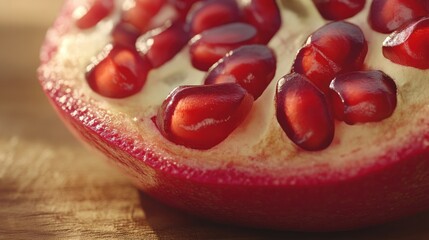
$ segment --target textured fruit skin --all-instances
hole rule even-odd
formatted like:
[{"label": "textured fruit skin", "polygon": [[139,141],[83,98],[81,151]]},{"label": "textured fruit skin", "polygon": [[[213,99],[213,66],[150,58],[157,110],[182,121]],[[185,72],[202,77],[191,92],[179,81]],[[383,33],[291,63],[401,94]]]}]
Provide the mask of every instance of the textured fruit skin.
[{"label": "textured fruit skin", "polygon": [[[175,163],[174,157],[153,146],[138,135],[124,135],[123,126],[106,126],[106,121],[111,117],[90,102],[76,99],[63,83],[53,78],[45,64],[49,61],[55,49],[55,36],[64,31],[69,23],[70,5],[67,6],[49,34],[42,50],[39,72],[39,79],[44,91],[62,118],[79,137],[109,157],[113,163],[121,168],[145,192],[167,204],[197,215],[221,222],[263,228],[308,231],[328,231],[354,229],[372,225],[395,219],[427,209],[429,204],[429,119],[421,119],[420,126],[421,130],[396,148],[379,154],[377,159],[364,166],[349,166],[340,171],[333,171],[324,165],[315,166],[312,174],[301,174],[297,171],[286,171],[280,176],[273,176],[269,173],[250,174],[232,169],[223,169],[204,171]],[[98,112],[98,118],[93,116]]]}]

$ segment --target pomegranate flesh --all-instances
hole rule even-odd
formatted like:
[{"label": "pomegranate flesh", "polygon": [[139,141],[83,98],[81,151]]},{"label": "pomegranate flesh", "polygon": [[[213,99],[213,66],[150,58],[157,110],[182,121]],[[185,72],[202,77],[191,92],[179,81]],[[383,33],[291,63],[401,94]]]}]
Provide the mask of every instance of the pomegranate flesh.
[{"label": "pomegranate flesh", "polygon": [[[417,18],[427,5],[420,9],[420,1],[402,0],[380,1],[355,1],[321,1],[227,0],[223,1],[173,0],[115,0],[102,12],[97,4],[105,1],[66,0],[64,8],[48,33],[41,51],[41,64],[38,72],[42,88],[61,117],[80,138],[104,154],[127,175],[143,191],[166,204],[193,214],[226,224],[297,231],[331,231],[355,229],[391,221],[429,208],[429,121],[427,27],[427,17]],[[382,32],[395,30],[390,36]],[[383,30],[374,28],[380,22]],[[375,7],[380,16],[373,16]],[[90,6],[78,14],[83,6]]]}]

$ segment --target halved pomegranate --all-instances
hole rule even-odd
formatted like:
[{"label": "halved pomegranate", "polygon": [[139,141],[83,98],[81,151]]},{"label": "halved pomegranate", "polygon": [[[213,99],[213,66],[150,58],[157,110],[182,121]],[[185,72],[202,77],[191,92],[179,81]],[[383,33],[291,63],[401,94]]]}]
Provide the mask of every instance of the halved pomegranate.
[{"label": "halved pomegranate", "polygon": [[[419,20],[388,36],[373,30],[367,20],[372,1],[367,1],[366,7],[344,21],[328,22],[320,15],[329,10],[342,9],[344,1],[329,1],[328,10],[320,8],[322,1],[239,0],[234,8],[240,19],[234,19],[228,7],[215,14],[229,16],[226,22],[206,23],[204,17],[184,18],[198,13],[198,8],[210,16],[214,1],[182,0],[115,0],[112,12],[103,18],[97,11],[88,11],[88,28],[80,30],[72,13],[86,0],[67,0],[60,16],[48,34],[42,50],[39,72],[40,82],[47,95],[66,123],[84,140],[102,152],[129,175],[139,188],[164,203],[197,215],[225,223],[266,228],[308,231],[328,231],[358,228],[396,219],[429,208],[429,97],[426,65],[426,19]],[[205,29],[185,45],[193,20]],[[383,16],[392,16],[394,7],[383,7],[379,13]]]}]

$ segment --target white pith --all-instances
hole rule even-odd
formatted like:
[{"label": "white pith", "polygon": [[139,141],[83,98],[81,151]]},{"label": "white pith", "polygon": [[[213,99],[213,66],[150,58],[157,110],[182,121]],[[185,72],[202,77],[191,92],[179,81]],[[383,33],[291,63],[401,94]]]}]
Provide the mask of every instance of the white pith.
[{"label": "white pith", "polygon": [[[364,124],[351,126],[337,122],[334,142],[324,151],[312,152],[301,150],[290,141],[277,123],[274,107],[274,93],[277,80],[289,72],[296,53],[305,41],[308,35],[327,22],[320,17],[311,0],[288,0],[278,1],[282,10],[283,24],[281,29],[269,44],[277,54],[277,73],[271,84],[260,98],[256,101],[250,114],[244,123],[237,129],[222,143],[209,150],[194,150],[179,146],[165,139],[156,128],[151,119],[157,112],[158,108],[171,90],[180,85],[202,84],[205,73],[194,69],[190,63],[187,47],[171,61],[160,68],[151,72],[142,91],[134,96],[119,100],[105,98],[98,95],[89,88],[84,77],[86,67],[111,39],[110,32],[119,18],[121,4],[124,0],[116,0],[117,9],[114,14],[101,22],[92,30],[80,31],[76,27],[60,39],[58,51],[49,63],[45,66],[53,76],[57,76],[65,86],[69,86],[83,95],[95,102],[101,108],[116,116],[120,121],[113,120],[105,125],[128,130],[120,132],[132,134],[138,132],[142,139],[170,159],[192,167],[211,169],[232,167],[243,171],[280,173],[286,169],[297,168],[312,171],[310,165],[321,165],[336,169],[364,164],[406,143],[421,131],[420,127],[425,122],[429,112],[429,95],[427,91],[429,84],[429,72],[392,63],[382,56],[382,44],[387,35],[377,33],[370,28],[366,21],[370,0],[362,12],[347,21],[357,24],[364,32],[369,47],[365,65],[371,69],[383,71],[394,79],[398,87],[398,106],[393,116],[381,122]],[[78,6],[87,0],[73,0]]]}]

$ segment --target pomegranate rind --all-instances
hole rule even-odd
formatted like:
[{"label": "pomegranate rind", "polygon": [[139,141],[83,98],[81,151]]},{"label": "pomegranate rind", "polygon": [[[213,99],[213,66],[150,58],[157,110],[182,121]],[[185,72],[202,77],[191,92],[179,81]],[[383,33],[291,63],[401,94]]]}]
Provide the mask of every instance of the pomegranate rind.
[{"label": "pomegranate rind", "polygon": [[[153,143],[142,138],[137,129],[123,121],[118,121],[121,116],[113,115],[107,110],[101,108],[97,100],[79,94],[78,89],[74,89],[61,80],[61,76],[52,73],[49,64],[56,51],[58,40],[70,27],[73,2],[67,1],[63,10],[54,25],[49,31],[41,52],[41,65],[38,70],[39,80],[46,95],[63,120],[78,137],[104,154],[133,180],[137,186],[150,195],[169,205],[203,217],[224,223],[264,228],[306,231],[326,231],[355,229],[388,221],[428,209],[429,203],[429,119],[422,118],[418,119],[418,129],[394,148],[381,151],[372,159],[355,160],[360,156],[350,156],[354,163],[340,169],[332,169],[327,164],[312,165],[312,172],[306,171],[306,165],[301,169],[285,170],[278,176],[259,168],[252,171],[242,171],[230,166],[216,169],[210,169],[191,167],[181,163],[179,157],[167,152]],[[205,159],[199,159],[203,167]]]}]

